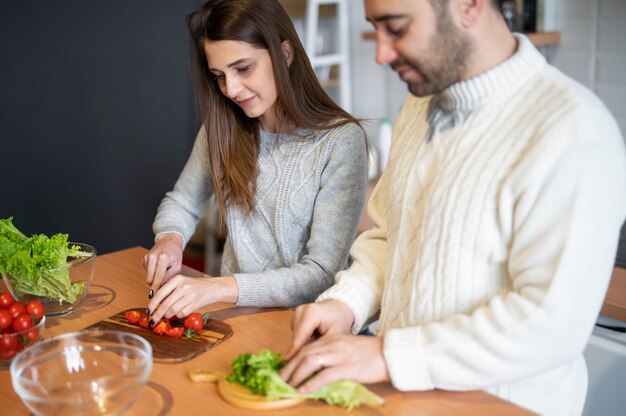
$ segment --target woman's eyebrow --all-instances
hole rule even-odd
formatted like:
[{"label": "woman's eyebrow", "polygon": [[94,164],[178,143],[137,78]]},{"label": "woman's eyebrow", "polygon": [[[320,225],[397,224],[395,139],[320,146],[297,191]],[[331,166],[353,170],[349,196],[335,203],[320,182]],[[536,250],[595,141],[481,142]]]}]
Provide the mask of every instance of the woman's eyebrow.
[{"label": "woman's eyebrow", "polygon": [[[241,58],[227,65],[228,68],[230,68],[246,62],[251,61],[254,59],[252,58]],[[209,67],[209,70],[212,71],[220,71],[219,69],[211,67]]]}]

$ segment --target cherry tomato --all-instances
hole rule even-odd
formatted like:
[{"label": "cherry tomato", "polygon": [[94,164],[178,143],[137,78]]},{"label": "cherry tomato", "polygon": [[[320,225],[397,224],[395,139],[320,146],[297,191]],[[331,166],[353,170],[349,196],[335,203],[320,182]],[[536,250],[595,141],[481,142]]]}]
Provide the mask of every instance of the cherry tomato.
[{"label": "cherry tomato", "polygon": [[125,317],[129,323],[136,325],[139,321],[143,314],[144,317],[146,315],[136,310],[130,310],[125,312]]},{"label": "cherry tomato", "polygon": [[164,319],[163,319],[157,323],[153,328],[153,332],[158,335],[162,335],[166,334],[167,330],[171,328],[169,321],[170,320]]},{"label": "cherry tomato", "polygon": [[176,338],[180,338],[184,333],[185,329],[184,327],[171,327],[166,331],[166,335],[170,337]]},{"label": "cherry tomato", "polygon": [[200,313],[194,312],[187,316],[184,321],[184,327],[187,329],[192,329],[197,332],[201,332],[200,331],[204,326],[204,322]]},{"label": "cherry tomato", "polygon": [[1,336],[0,345],[0,352],[16,351],[18,344],[17,336],[13,334],[6,334],[6,333]]},{"label": "cherry tomato", "polygon": [[15,356],[17,354],[17,350],[13,349],[15,350],[4,351],[0,351],[0,359],[5,360],[12,360]]},{"label": "cherry tomato", "polygon": [[39,329],[37,328],[33,328],[25,334],[25,338],[28,340],[27,345],[31,344],[35,342],[39,339]]},{"label": "cherry tomato", "polygon": [[34,326],[31,316],[25,313],[16,317],[13,322],[12,325],[13,330],[17,332],[28,330]]},{"label": "cherry tomato", "polygon": [[2,309],[6,309],[13,304],[15,300],[14,299],[12,295],[8,292],[4,292],[0,294],[0,308]]},{"label": "cherry tomato", "polygon": [[142,316],[141,316],[138,322],[138,325],[144,328],[149,328],[149,322],[150,318],[148,316],[144,315]]},{"label": "cherry tomato", "polygon": [[20,315],[25,314],[26,310],[22,301],[17,301],[10,305],[8,309],[12,316],[14,320]]},{"label": "cherry tomato", "polygon": [[11,327],[13,321],[13,317],[9,311],[4,309],[0,309],[0,327],[3,331],[4,330]]},{"label": "cherry tomato", "polygon": [[44,314],[44,308],[41,302],[40,302],[36,300],[30,300],[26,305],[26,309],[27,313],[34,317],[38,320],[42,318]]}]

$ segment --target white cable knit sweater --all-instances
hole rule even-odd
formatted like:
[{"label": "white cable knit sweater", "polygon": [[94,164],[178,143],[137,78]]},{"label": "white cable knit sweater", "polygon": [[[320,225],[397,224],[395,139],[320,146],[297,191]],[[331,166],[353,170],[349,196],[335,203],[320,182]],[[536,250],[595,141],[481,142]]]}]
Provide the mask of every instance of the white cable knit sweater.
[{"label": "white cable knit sweater", "polygon": [[580,414],[586,392],[587,374],[582,354],[600,308],[611,275],[620,229],[626,214],[626,155],[618,126],[600,101],[590,92],[549,65],[526,38],[517,34],[518,50],[509,60],[479,76],[453,85],[439,95],[425,98],[408,97],[396,125],[389,162],[367,206],[376,226],[360,236],[352,247],[353,267],[337,275],[337,283],[317,299],[339,299],[355,312],[354,333],[380,310],[378,334],[384,337],[384,355],[393,385],[400,390],[462,390],[483,389],[542,414],[563,415]]}]

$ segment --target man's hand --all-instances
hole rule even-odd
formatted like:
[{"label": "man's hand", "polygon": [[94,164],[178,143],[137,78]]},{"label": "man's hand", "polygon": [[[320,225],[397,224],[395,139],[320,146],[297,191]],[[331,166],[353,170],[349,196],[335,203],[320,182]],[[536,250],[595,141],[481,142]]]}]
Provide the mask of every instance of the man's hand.
[{"label": "man's hand", "polygon": [[383,354],[383,338],[374,336],[327,335],[317,340],[304,346],[283,368],[280,372],[280,376],[293,386],[300,386],[300,391],[305,394],[316,390],[328,384],[338,380],[350,380],[365,383],[373,383],[389,381],[389,376]]},{"label": "man's hand", "polygon": [[334,300],[302,305],[296,308],[294,316],[292,320],[293,338],[291,350],[284,355],[284,359],[288,360],[292,357],[307,343],[320,336],[338,334],[349,334],[354,321],[354,316],[350,308],[342,302]]}]

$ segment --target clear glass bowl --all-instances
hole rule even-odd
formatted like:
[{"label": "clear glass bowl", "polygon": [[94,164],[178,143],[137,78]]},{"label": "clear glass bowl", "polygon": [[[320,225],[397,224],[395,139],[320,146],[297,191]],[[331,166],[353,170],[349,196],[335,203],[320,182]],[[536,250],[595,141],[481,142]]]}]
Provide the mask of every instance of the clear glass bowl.
[{"label": "clear glass bowl", "polygon": [[146,340],[136,335],[120,331],[93,330],[65,334],[44,340],[23,351],[15,357],[10,367],[11,380],[14,389],[28,409],[35,415],[119,415],[128,409],[141,395],[152,369],[152,348]]},{"label": "clear glass bowl", "polygon": [[[53,316],[66,314],[76,309],[84,298],[88,291],[92,280],[95,268],[95,261],[97,253],[96,249],[92,246],[87,244],[70,242],[68,246],[79,246],[81,251],[89,253],[89,256],[77,258],[68,258],[68,265],[66,268],[70,278],[71,284],[83,284],[83,289],[74,302],[68,302],[63,300],[29,294],[16,293],[11,285],[10,280],[7,276],[2,276],[8,291],[18,300],[22,300],[25,304],[32,300],[38,300],[43,304],[46,316]],[[53,272],[60,269],[50,269],[46,272]]]},{"label": "clear glass bowl", "polygon": [[3,341],[0,347],[0,367],[5,368],[9,366],[16,354],[25,349],[30,347],[42,339],[46,322],[46,318],[44,315],[35,326],[29,329],[22,331],[11,333],[3,333],[0,337],[15,338],[6,342]]}]

